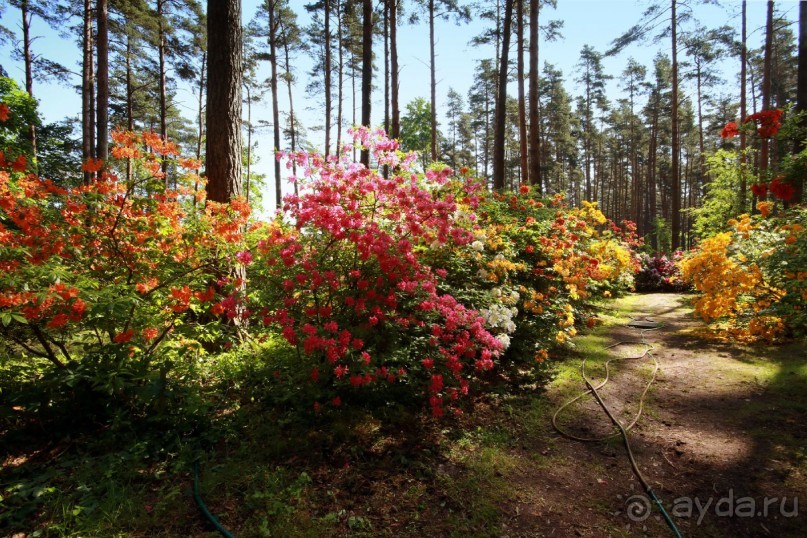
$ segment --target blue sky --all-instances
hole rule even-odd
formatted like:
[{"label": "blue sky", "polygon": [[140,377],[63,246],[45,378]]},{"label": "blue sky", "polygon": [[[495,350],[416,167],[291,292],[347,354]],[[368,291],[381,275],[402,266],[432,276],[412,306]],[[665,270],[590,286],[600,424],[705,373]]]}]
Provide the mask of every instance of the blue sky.
[{"label": "blue sky", "polygon": [[[563,70],[568,91],[576,96],[574,67],[582,47],[587,44],[603,52],[613,39],[638,22],[648,2],[641,0],[558,0],[558,9],[544,9],[541,21],[556,19],[564,20],[563,39],[555,42],[541,42],[541,66],[547,60]],[[487,21],[476,21],[459,27],[450,22],[438,21],[436,26],[438,35],[437,48],[438,112],[450,86],[465,96],[471,84],[476,60],[494,55],[492,47],[473,48],[469,44],[470,38],[482,32]],[[399,51],[401,71],[401,107],[416,97],[429,98],[428,31],[425,23],[414,26],[404,25],[399,32]],[[45,121],[56,121],[68,116],[77,117],[80,113],[80,98],[72,88],[52,84],[38,83],[33,89]],[[59,37],[59,33],[36,21],[33,30],[35,51],[78,72],[80,55],[76,39]],[[723,0],[723,6],[697,6],[693,17],[708,28],[726,24],[739,28],[740,0]],[[668,49],[666,40],[661,44],[644,43],[630,47],[616,57],[605,58],[605,72],[618,77],[630,56],[649,67],[657,51]],[[316,103],[304,93],[305,78],[309,69],[309,59],[301,57],[294,63],[299,67],[294,107],[306,126],[318,120],[322,113],[301,110]],[[762,44],[766,7],[765,0],[749,0],[748,5],[749,46],[756,47]],[[267,131],[258,136],[259,151],[263,161],[256,166],[258,171],[268,172],[271,166],[271,134]],[[10,45],[0,46],[0,62],[14,79],[23,80],[22,66],[10,58]],[[18,11],[7,5],[1,23],[19,34]],[[798,2],[794,0],[776,2],[776,7],[794,22],[798,17]],[[382,122],[383,106],[383,88],[379,83],[373,102],[373,121]],[[243,15],[246,23],[254,14],[257,0],[243,0]],[[268,105],[253,109],[253,118],[270,120],[271,113]],[[300,12],[301,23],[308,24],[307,16],[302,8],[306,0],[291,0],[291,5]],[[728,63],[724,68],[724,78],[732,84],[737,67]],[[188,102],[187,115],[191,115],[193,95],[181,89],[178,98]],[[619,98],[619,82],[616,78],[609,84],[609,98]],[[721,91],[739,94],[735,84]],[[281,95],[281,110],[286,107],[285,89]],[[310,133],[311,142],[316,142],[321,135]],[[265,205],[274,206],[272,199],[265,199]]]}]

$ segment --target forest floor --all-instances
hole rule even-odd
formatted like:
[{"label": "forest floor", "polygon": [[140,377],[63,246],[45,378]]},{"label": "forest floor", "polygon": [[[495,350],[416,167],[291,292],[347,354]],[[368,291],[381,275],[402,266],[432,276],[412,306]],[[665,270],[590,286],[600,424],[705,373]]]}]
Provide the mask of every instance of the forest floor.
[{"label": "forest floor", "polygon": [[[631,295],[602,306],[603,325],[576,339],[577,351],[558,361],[555,377],[544,390],[488,396],[451,428],[431,421],[392,427],[368,418],[303,427],[278,423],[247,402],[233,408],[231,432],[213,441],[201,468],[201,491],[209,508],[235,536],[550,537],[673,536],[656,508],[641,516],[642,488],[633,474],[621,438],[583,444],[558,434],[550,420],[558,407],[585,389],[579,374],[580,359],[587,357],[590,378],[602,380],[605,359],[638,354],[641,345],[622,345],[605,352],[603,348],[619,341],[638,341],[641,332],[626,326],[631,317],[655,319],[662,327],[644,334],[661,366],[644,402],[644,412],[629,436],[638,465],[685,537],[803,537],[807,522],[807,484],[807,357],[802,346],[752,347],[702,338],[702,324],[692,317],[687,296],[678,294]],[[94,434],[78,434],[38,449],[35,445],[8,451],[0,475],[0,495],[26,488],[29,496],[43,495],[46,502],[19,505],[30,512],[0,525],[0,536],[217,536],[211,525],[200,516],[191,496],[192,477],[187,458],[153,453],[143,441],[104,443]],[[653,373],[652,358],[612,362],[610,381],[600,392],[605,402],[625,421],[637,414],[640,395]],[[566,432],[594,438],[612,430],[606,416],[589,396],[561,413],[557,421]]]}]

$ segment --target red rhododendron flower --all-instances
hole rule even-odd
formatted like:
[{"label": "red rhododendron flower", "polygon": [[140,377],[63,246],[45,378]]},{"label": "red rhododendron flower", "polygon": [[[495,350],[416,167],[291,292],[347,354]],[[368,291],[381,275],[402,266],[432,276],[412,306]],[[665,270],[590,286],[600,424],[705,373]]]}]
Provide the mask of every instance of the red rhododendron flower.
[{"label": "red rhododendron flower", "polygon": [[5,103],[0,103],[0,121],[4,122],[8,120],[10,116],[10,110],[7,104]]},{"label": "red rhododendron flower", "polygon": [[768,188],[766,183],[758,183],[760,184],[755,184],[751,186],[751,190],[753,194],[759,198],[764,198],[767,193],[767,188]]},{"label": "red rhododendron flower", "polygon": [[530,189],[529,185],[521,185],[519,188],[519,192],[522,194],[526,194],[529,193]]},{"label": "red rhododendron flower", "polygon": [[763,138],[769,138],[775,136],[781,126],[780,119],[783,113],[781,109],[774,109],[772,110],[764,110],[751,115],[744,119],[744,123],[752,121],[757,122],[757,133]]},{"label": "red rhododendron flower", "polygon": [[129,329],[122,333],[117,334],[112,340],[116,343],[124,343],[128,342],[134,337],[134,333],[133,329]]},{"label": "red rhododendron flower", "polygon": [[771,181],[770,188],[772,194],[781,200],[786,201],[790,200],[795,195],[795,189],[793,185],[787,182],[780,176]]},{"label": "red rhododendron flower", "polygon": [[721,132],[721,137],[725,139],[732,138],[740,133],[739,132],[738,126],[735,122],[731,121],[726,124]]},{"label": "red rhododendron flower", "polygon": [[11,167],[14,172],[24,172],[27,166],[27,161],[25,155],[19,155],[14,162],[10,163]]},{"label": "red rhododendron flower", "polygon": [[48,329],[49,328],[57,329],[62,327],[66,324],[68,320],[68,316],[64,313],[60,313],[55,316],[47,325]]}]

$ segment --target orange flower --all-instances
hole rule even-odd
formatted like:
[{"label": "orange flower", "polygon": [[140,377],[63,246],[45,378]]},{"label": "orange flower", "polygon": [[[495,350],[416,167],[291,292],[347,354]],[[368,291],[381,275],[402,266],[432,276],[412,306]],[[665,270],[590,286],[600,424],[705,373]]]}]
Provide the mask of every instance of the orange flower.
[{"label": "orange flower", "polygon": [[213,287],[209,287],[205,292],[195,292],[194,296],[202,303],[212,301],[215,297],[215,291]]},{"label": "orange flower", "polygon": [[199,160],[190,158],[180,158],[179,161],[180,166],[192,170],[199,170],[203,164]]},{"label": "orange flower", "polygon": [[170,292],[172,297],[178,302],[170,308],[175,312],[180,313],[185,311],[188,309],[191,296],[191,289],[187,286],[183,286],[181,289],[171,288]]},{"label": "orange flower", "polygon": [[0,121],[4,122],[8,120],[10,116],[10,110],[7,104],[5,103],[0,102]]},{"label": "orange flower", "polygon": [[770,214],[773,207],[773,202],[759,202],[756,206],[763,218],[767,218]]},{"label": "orange flower", "polygon": [[82,170],[90,173],[94,173],[100,171],[104,164],[104,160],[93,158],[89,158],[82,164]]},{"label": "orange flower", "polygon": [[139,282],[141,283],[136,284],[136,291],[139,293],[144,294],[149,292],[153,289],[158,285],[158,280],[155,278],[151,278],[144,282]]}]

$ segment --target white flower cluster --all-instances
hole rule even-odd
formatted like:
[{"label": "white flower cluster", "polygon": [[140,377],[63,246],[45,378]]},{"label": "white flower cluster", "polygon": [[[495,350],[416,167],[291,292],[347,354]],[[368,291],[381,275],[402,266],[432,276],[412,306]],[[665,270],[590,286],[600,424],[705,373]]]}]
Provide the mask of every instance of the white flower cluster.
[{"label": "white flower cluster", "polygon": [[484,244],[481,240],[476,240],[471,243],[471,248],[475,251],[480,252],[484,250]]},{"label": "white flower cluster", "polygon": [[516,329],[516,324],[512,319],[518,315],[518,309],[514,306],[507,306],[503,303],[513,303],[518,302],[519,296],[518,292],[503,292],[501,288],[496,288],[492,290],[492,295],[500,301],[491,305],[490,307],[481,309],[480,312],[484,318],[488,328],[492,330],[498,329],[502,332],[495,337],[502,342],[505,349],[510,345],[510,336]]}]

